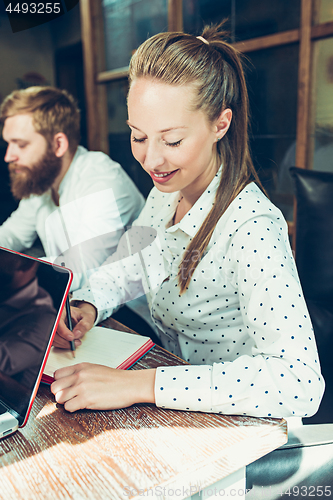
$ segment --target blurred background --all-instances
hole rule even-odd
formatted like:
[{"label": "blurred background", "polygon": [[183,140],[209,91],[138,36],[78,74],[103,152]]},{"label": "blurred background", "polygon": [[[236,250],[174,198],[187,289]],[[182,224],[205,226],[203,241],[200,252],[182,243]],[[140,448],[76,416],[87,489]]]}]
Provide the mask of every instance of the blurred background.
[{"label": "blurred background", "polygon": [[[161,31],[180,30],[199,35],[204,24],[219,22],[225,18],[230,41],[244,54],[245,71],[249,88],[251,116],[251,147],[257,171],[273,202],[280,207],[289,223],[290,235],[293,230],[293,186],[289,171],[290,166],[333,172],[333,0],[277,0],[269,2],[265,0],[80,0],[79,4],[59,18],[39,26],[13,34],[4,7],[0,6],[0,101],[14,89],[35,85],[53,85],[66,89],[77,98],[82,113],[81,144],[93,150],[102,150],[121,163],[146,197],[152,185],[151,180],[131,155],[128,129],[126,122],[127,69],[130,58],[136,47],[148,37]],[[0,224],[4,221],[16,205],[9,192],[7,168],[3,160],[6,144],[0,140]]]}]

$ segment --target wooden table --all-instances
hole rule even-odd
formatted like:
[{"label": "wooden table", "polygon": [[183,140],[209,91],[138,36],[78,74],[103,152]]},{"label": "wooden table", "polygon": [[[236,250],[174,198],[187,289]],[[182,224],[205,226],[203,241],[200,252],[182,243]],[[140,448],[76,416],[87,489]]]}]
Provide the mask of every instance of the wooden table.
[{"label": "wooden table", "polygon": [[[55,400],[47,386],[40,386],[27,426],[0,442],[0,499],[5,500],[27,500],[90,499],[97,500],[134,498],[181,499],[188,497],[220,480],[223,488],[231,484],[244,486],[244,466],[280,446],[287,441],[287,429],[285,420],[222,415],[159,409],[149,404],[136,405],[126,409],[109,411],[79,411],[73,414],[66,412]],[[185,363],[156,345],[132,369],[136,369]],[[109,319],[106,324],[110,327],[130,331],[125,327]]]}]

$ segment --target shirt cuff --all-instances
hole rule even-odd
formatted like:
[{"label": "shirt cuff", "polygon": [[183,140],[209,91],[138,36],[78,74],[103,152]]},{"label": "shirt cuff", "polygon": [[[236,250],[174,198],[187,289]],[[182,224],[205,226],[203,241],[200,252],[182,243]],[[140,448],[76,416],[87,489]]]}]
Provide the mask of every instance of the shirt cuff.
[{"label": "shirt cuff", "polygon": [[159,367],[156,372],[155,387],[155,396],[156,406],[164,408],[184,410],[208,412],[212,411],[211,398],[212,367],[208,365],[187,365],[185,366]]},{"label": "shirt cuff", "polygon": [[110,316],[114,311],[117,307],[116,300],[114,304],[113,304],[105,298],[103,294],[100,293],[100,291],[91,287],[87,287],[73,292],[73,297],[71,298],[75,301],[82,301],[87,302],[95,306],[97,310],[97,317],[94,324],[96,325]]}]

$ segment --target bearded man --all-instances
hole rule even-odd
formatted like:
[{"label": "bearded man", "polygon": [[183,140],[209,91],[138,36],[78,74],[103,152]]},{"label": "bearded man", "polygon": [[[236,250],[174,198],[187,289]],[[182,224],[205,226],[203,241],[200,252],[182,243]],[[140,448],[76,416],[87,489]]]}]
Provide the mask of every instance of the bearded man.
[{"label": "bearded man", "polygon": [[79,144],[80,112],[73,98],[65,91],[50,87],[31,87],[27,89],[12,92],[3,102],[0,109],[0,118],[3,123],[3,138],[8,144],[5,158],[10,172],[11,190],[14,197],[20,200],[19,206],[0,227],[0,246],[18,251],[30,248],[39,236],[48,261],[62,263],[75,272],[71,290],[79,289],[85,280],[114,252],[125,227],[130,225],[138,216],[144,204],[142,195],[120,165],[101,152],[89,152]]}]

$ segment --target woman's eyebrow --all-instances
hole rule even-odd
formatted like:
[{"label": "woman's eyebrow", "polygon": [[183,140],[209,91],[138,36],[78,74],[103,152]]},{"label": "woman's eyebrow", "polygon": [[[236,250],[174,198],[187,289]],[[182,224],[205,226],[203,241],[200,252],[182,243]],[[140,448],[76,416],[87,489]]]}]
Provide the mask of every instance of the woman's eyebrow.
[{"label": "woman's eyebrow", "polygon": [[140,131],[140,129],[139,129],[133,125],[127,120],[126,121],[127,125],[131,127],[132,128],[136,129],[136,130]]},{"label": "woman's eyebrow", "polygon": [[189,127],[181,126],[177,126],[175,127],[170,127],[170,128],[159,131],[161,133],[165,133],[171,131],[181,129],[185,129]]},{"label": "woman's eyebrow", "polygon": [[[186,129],[189,127],[183,126],[174,126],[176,127],[171,127],[166,129],[160,130],[159,133],[164,133],[175,130],[182,129]],[[127,120],[126,122],[130,127],[135,129],[141,132],[142,132],[141,130],[133,125]]]}]

